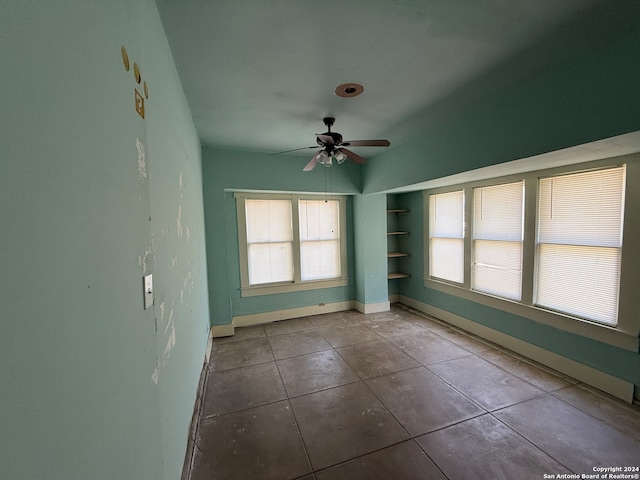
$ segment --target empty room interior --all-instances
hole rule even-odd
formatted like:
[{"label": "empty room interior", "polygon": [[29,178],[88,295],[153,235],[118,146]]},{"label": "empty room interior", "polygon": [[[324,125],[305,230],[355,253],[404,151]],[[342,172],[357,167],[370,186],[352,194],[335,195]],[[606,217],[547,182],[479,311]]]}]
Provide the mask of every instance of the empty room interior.
[{"label": "empty room interior", "polygon": [[0,0],[0,195],[1,201],[0,478],[61,480],[350,479],[639,478],[640,457],[640,3],[636,0],[405,0],[299,1],[169,0],[51,1]]}]

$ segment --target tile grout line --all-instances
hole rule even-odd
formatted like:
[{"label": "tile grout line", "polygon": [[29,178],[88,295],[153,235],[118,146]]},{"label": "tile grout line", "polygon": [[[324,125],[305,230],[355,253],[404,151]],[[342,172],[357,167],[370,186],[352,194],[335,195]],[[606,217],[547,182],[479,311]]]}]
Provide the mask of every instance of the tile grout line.
[{"label": "tile grout line", "polygon": [[307,446],[302,435],[299,422],[292,404],[291,403],[290,397],[276,358],[275,352],[271,343],[271,340],[265,328],[265,333],[274,358],[274,363],[278,373],[286,397],[286,401],[290,410],[292,416],[294,420],[297,433],[305,453],[305,457],[308,465],[310,469],[310,473],[304,474],[301,478],[305,476],[310,474],[314,474],[314,469],[310,457]]}]

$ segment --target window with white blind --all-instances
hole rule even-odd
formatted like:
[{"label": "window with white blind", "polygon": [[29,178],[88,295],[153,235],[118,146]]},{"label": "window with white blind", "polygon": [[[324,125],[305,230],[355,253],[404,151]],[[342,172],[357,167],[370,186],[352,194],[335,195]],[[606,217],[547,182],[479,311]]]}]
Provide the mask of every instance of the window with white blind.
[{"label": "window with white blind", "polygon": [[293,243],[292,210],[291,201],[287,200],[251,199],[245,199],[247,248],[248,252],[248,276],[250,285],[293,281]]},{"label": "window with white blind", "polygon": [[339,200],[299,200],[299,214],[301,273],[302,281],[336,278],[341,277],[340,246],[340,221]]},{"label": "window with white blind", "polygon": [[539,202],[537,244],[537,305],[611,325],[616,325],[622,245],[625,167],[543,178],[539,184]]},{"label": "window with white blind", "polygon": [[471,284],[474,290],[514,300],[521,300],[522,272],[523,234],[524,181],[514,183],[474,188],[473,221],[473,230]]},{"label": "window with white blind", "polygon": [[640,328],[637,287],[640,283],[640,235],[640,224],[636,220],[640,214],[640,154],[600,160],[448,186],[424,192],[425,230],[425,287],[601,341],[637,351]]},{"label": "window with white blind", "polygon": [[346,198],[335,196],[328,199],[305,195],[291,195],[236,193],[240,263],[241,291],[243,296],[259,295],[346,285],[346,249],[345,226]]},{"label": "window with white blind", "polygon": [[464,192],[460,190],[446,193],[431,195],[429,201],[429,255],[430,259],[429,266],[429,275],[434,278],[462,284],[464,277]]}]

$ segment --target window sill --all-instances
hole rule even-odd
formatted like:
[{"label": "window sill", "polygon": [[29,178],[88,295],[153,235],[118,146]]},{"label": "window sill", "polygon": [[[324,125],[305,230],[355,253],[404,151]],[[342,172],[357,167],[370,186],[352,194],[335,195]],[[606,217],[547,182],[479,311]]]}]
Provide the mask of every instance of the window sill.
[{"label": "window sill", "polygon": [[332,288],[345,286],[349,283],[347,278],[339,278],[337,279],[333,279],[303,282],[299,283],[273,284],[245,287],[241,288],[241,296],[245,297],[288,293],[319,289]]},{"label": "window sill", "polygon": [[589,338],[620,348],[632,351],[637,353],[639,346],[639,338],[632,333],[623,331],[617,328],[597,323],[532,306],[484,294],[446,283],[430,279],[424,279],[425,287],[490,307],[557,328],[561,330]]}]

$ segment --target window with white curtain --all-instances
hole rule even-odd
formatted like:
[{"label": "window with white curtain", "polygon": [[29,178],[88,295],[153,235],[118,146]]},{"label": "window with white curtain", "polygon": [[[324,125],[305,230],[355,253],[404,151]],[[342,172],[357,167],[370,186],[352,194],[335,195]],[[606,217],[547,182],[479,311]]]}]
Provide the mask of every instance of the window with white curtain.
[{"label": "window with white curtain", "polygon": [[429,275],[434,278],[462,284],[464,277],[464,194],[463,190],[431,195],[429,199]]},{"label": "window with white curtain", "polygon": [[345,235],[346,197],[332,196],[329,200],[319,196],[301,195],[257,194],[237,192],[235,196],[237,209],[240,264],[241,290],[243,296],[250,296],[346,285],[346,240]]},{"label": "window with white curtain", "polygon": [[621,258],[623,223],[625,167],[557,176],[541,179],[539,185],[539,202],[537,244],[537,286],[536,305],[615,326],[617,322],[617,314]]},{"label": "window with white curtain", "polygon": [[474,290],[514,300],[521,300],[523,235],[524,181],[514,183],[474,188],[473,218],[472,269],[471,285]]}]

